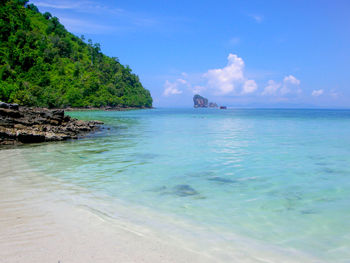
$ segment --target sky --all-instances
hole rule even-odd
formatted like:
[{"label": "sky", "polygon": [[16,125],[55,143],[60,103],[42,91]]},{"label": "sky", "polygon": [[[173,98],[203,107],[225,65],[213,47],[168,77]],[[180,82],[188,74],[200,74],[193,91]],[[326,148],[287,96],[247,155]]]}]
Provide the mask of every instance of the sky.
[{"label": "sky", "polygon": [[88,39],[101,44],[101,49],[106,55],[118,57],[121,63],[130,66],[134,73],[138,75],[144,87],[150,90],[156,107],[189,107],[193,105],[192,98],[194,94],[199,94],[218,104],[233,107],[301,107],[350,108],[350,0],[249,0],[215,0],[168,1],[142,0],[138,1],[66,0],[55,1],[43,0],[31,0],[43,12],[49,11],[53,16],[57,16],[66,29],[78,36],[83,35]]}]

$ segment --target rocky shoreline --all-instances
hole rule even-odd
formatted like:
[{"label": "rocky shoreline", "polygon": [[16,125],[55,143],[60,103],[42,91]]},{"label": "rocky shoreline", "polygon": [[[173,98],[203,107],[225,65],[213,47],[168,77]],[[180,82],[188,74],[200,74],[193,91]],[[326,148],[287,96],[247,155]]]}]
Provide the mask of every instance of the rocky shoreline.
[{"label": "rocky shoreline", "polygon": [[97,110],[110,111],[127,111],[131,110],[150,109],[154,109],[154,107],[121,107],[117,106],[113,107],[109,106],[102,106],[100,107],[71,107],[63,108],[63,110],[68,111],[93,111]]},{"label": "rocky shoreline", "polygon": [[70,139],[76,139],[81,136],[99,129],[103,123],[99,121],[84,121],[76,119],[64,114],[64,110],[60,109],[53,109],[25,107],[18,106],[17,104],[11,104],[0,102],[0,145],[10,145],[26,143],[33,143],[55,141],[60,141]]}]

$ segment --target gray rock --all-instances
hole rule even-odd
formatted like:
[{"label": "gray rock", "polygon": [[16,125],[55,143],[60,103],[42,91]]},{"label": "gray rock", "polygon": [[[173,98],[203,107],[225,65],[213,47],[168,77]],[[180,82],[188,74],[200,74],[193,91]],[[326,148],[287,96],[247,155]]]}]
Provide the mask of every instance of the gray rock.
[{"label": "gray rock", "polygon": [[17,110],[19,109],[19,105],[17,104],[11,104],[5,103],[0,101],[0,108],[8,109],[12,109]]},{"label": "gray rock", "polygon": [[198,195],[199,193],[189,185],[185,184],[183,185],[178,185],[173,188],[175,194],[182,197],[189,196]]},{"label": "gray rock", "polygon": [[194,95],[193,99],[195,109],[196,108],[207,108],[208,106],[208,99],[201,96],[197,94],[195,95]]},{"label": "gray rock", "polygon": [[217,103],[213,102],[210,102],[209,104],[209,108],[218,108],[218,107]]},{"label": "gray rock", "polygon": [[234,180],[229,179],[221,177],[213,177],[208,179],[209,181],[213,181],[223,183],[236,183],[236,181]]},{"label": "gray rock", "polygon": [[38,108],[20,107],[16,104],[11,104],[0,102],[0,144],[34,143],[49,141],[58,141],[70,139],[75,139],[87,133],[91,132],[100,128],[103,123],[99,121],[83,121],[72,118],[69,116],[64,115],[64,110],[59,109],[51,110],[43,108]]}]

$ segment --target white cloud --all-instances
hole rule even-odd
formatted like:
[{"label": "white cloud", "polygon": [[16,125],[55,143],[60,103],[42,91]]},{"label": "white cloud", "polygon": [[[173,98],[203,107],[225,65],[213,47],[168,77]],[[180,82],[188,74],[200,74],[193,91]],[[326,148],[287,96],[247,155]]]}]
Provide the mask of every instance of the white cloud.
[{"label": "white cloud", "polygon": [[242,87],[242,93],[249,93],[253,92],[258,88],[254,80],[247,80],[244,76],[244,63],[243,59],[234,54],[229,54],[227,66],[223,68],[207,70],[209,71],[202,76],[207,79],[208,84],[209,88],[214,89],[218,95],[223,95],[231,93],[236,92],[238,88]]},{"label": "white cloud", "polygon": [[289,93],[300,93],[302,92],[300,88],[299,89],[300,82],[297,78],[292,75],[288,75],[290,76],[286,76],[283,80],[283,85],[280,91],[282,95],[285,95]]},{"label": "white cloud", "polygon": [[199,94],[205,90],[206,90],[206,87],[197,85],[198,86],[195,86],[192,90],[193,94]]},{"label": "white cloud", "polygon": [[[205,73],[190,74],[183,72],[178,79],[173,82],[165,81],[163,96],[167,96],[190,92],[194,94],[202,94],[205,90],[205,95],[214,96],[242,96],[252,94],[256,94],[257,96],[258,85],[254,78],[249,79],[246,74],[244,69],[245,65],[243,59],[235,54],[229,54],[227,58],[227,65],[221,68],[210,69]],[[275,96],[276,99],[285,101],[299,95],[302,91],[300,87],[301,81],[292,75],[286,75],[281,81],[269,80],[263,91],[259,93],[259,95],[266,96]]]},{"label": "white cloud", "polygon": [[252,93],[257,90],[257,85],[255,81],[253,80],[248,80],[246,81],[245,82],[243,86],[242,93],[243,94],[245,94]]},{"label": "white cloud", "polygon": [[284,78],[281,84],[281,82],[277,82],[273,80],[269,80],[267,85],[261,95],[284,96],[288,95],[289,94],[300,94],[302,91],[299,86],[301,81],[292,75],[290,75],[285,77]]},{"label": "white cloud", "polygon": [[300,84],[300,80],[299,80],[295,77],[292,75],[288,75],[290,76],[286,76],[283,81],[285,82],[283,83],[290,83],[295,85],[299,85]]},{"label": "white cloud", "polygon": [[261,23],[264,19],[265,18],[261,15],[254,14],[250,14],[249,16],[254,19],[257,23]]},{"label": "white cloud", "polygon": [[333,99],[337,99],[338,98],[340,94],[333,89],[330,91],[330,95]]},{"label": "white cloud", "polygon": [[74,9],[78,8],[82,5],[83,7],[85,4],[85,2],[75,2],[75,3],[63,1],[59,3],[43,2],[34,2],[36,6],[41,7],[46,7],[56,9]]},{"label": "white cloud", "polygon": [[[164,90],[163,95],[166,96],[181,94],[184,92],[188,92],[188,91],[194,94],[202,94],[207,88],[206,86],[200,85],[201,79],[194,75],[183,72],[182,74],[181,72],[181,78],[177,78],[175,81],[171,82],[167,80],[166,81],[164,85]],[[190,83],[194,83],[193,85]],[[201,73],[200,76],[202,75]]]},{"label": "white cloud", "polygon": [[178,82],[182,84],[187,84],[187,81],[183,79],[177,79],[177,83]]},{"label": "white cloud", "polygon": [[[153,27],[159,24],[159,21],[152,16],[146,14],[138,13],[133,12],[119,8],[114,5],[105,5],[100,2],[92,0],[78,0],[74,1],[68,0],[61,0],[54,3],[50,0],[32,0],[32,2],[40,8],[48,9],[52,9],[64,11],[69,11],[75,13],[80,13],[91,14],[96,15],[90,18],[91,23],[100,24],[105,20],[98,20],[98,16],[108,17],[113,19],[114,23],[106,23],[103,27],[112,27],[125,28],[126,30],[130,30],[130,28],[134,28]],[[82,29],[86,30],[82,33],[89,33],[91,32],[82,27],[79,27],[78,33],[81,33]]]},{"label": "white cloud", "polygon": [[313,90],[312,92],[312,96],[316,97],[321,96],[324,92],[324,90],[322,89],[318,89],[320,90]]},{"label": "white cloud", "polygon": [[262,93],[262,95],[276,95],[278,91],[281,86],[281,83],[278,83],[273,80],[269,80],[268,83],[268,87],[267,85]]},{"label": "white cloud", "polygon": [[177,95],[182,93],[182,89],[181,91],[178,87],[180,83],[184,80],[181,79],[179,79],[174,82],[169,82],[167,79],[164,85],[164,90],[163,95],[166,96]]},{"label": "white cloud", "polygon": [[126,11],[120,8],[110,7],[112,6],[101,5],[98,1],[80,0],[73,1],[69,0],[61,0],[54,3],[50,0],[43,0],[39,1],[33,0],[30,2],[32,2],[39,7],[42,7],[56,9],[62,9],[73,10],[78,12],[91,13],[99,13],[104,11],[105,12],[116,14],[121,14],[126,12]]}]

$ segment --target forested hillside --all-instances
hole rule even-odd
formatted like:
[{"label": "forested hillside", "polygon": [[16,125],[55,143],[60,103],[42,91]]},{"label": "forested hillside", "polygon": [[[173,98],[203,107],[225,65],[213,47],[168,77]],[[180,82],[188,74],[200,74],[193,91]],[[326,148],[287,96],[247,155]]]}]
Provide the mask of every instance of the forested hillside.
[{"label": "forested hillside", "polygon": [[41,14],[36,6],[29,4],[24,0],[0,0],[0,101],[32,106],[51,107],[84,107],[89,106],[152,107],[152,99],[149,91],[144,89],[137,76],[131,72],[130,68],[119,63],[118,58],[105,56],[101,51],[99,44],[93,44],[91,40],[86,43],[84,37],[80,38],[68,32],[57,18],[48,13]]}]

